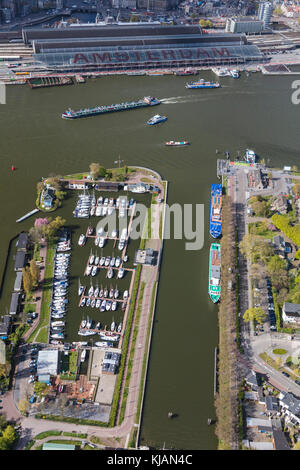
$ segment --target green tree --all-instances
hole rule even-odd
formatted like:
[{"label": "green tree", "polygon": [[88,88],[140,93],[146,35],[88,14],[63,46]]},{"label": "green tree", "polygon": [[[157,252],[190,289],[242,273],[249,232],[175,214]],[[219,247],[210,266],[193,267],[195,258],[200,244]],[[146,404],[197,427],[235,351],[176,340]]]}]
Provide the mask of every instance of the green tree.
[{"label": "green tree", "polygon": [[46,225],[45,226],[45,234],[48,240],[50,239],[54,239],[56,236],[58,231],[66,224],[66,220],[61,217],[62,216],[57,216],[57,217]]},{"label": "green tree", "polygon": [[22,269],[23,277],[23,284],[26,294],[28,294],[32,291],[33,285],[33,283],[29,267],[27,266]]},{"label": "green tree", "polygon": [[260,236],[250,234],[246,234],[243,238],[239,245],[240,250],[243,255],[249,260],[255,262],[259,259],[265,262],[269,259],[268,258],[274,254],[274,251],[268,240]]},{"label": "green tree", "polygon": [[266,314],[262,308],[260,307],[254,307],[246,310],[243,316],[245,322],[254,321],[254,320],[258,322],[261,325],[266,317]]},{"label": "green tree", "polygon": [[23,399],[21,400],[20,400],[18,404],[18,408],[20,412],[23,416],[26,416],[29,406],[29,404],[27,400]]},{"label": "green tree", "polygon": [[286,266],[286,261],[278,256],[279,255],[275,255],[271,257],[267,263],[267,268],[270,274],[272,274],[277,271],[282,269],[286,269],[287,265]]}]

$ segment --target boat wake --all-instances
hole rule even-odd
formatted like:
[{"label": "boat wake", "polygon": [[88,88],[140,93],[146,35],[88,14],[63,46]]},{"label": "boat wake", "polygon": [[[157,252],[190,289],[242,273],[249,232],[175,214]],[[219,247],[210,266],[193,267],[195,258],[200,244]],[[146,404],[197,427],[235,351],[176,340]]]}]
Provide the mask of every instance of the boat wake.
[{"label": "boat wake", "polygon": [[166,98],[159,100],[164,104],[178,104],[190,103],[195,102],[206,101],[212,98],[212,96],[204,95],[203,96],[197,95],[199,96],[191,95],[185,95],[187,96],[182,96]]}]

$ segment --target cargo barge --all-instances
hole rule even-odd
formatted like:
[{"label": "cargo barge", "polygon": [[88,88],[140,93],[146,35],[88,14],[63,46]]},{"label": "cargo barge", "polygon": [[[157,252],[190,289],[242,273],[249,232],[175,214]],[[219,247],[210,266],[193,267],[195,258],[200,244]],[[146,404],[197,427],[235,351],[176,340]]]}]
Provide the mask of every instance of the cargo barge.
[{"label": "cargo barge", "polygon": [[71,109],[66,110],[61,116],[64,119],[73,119],[87,117],[114,112],[127,110],[134,109],[151,106],[160,105],[161,101],[153,97],[145,97],[142,99],[137,101],[121,103],[119,104],[115,104],[104,106],[97,106],[93,108],[88,108],[75,111]]},{"label": "cargo barge", "polygon": [[208,292],[212,301],[215,303],[219,301],[221,293],[221,245],[218,243],[212,243],[210,248],[209,263],[209,281]]},{"label": "cargo barge", "polygon": [[211,189],[210,212],[210,218],[209,229],[210,233],[213,238],[217,238],[221,236],[222,230],[222,184],[212,184]]},{"label": "cargo barge", "polygon": [[27,84],[28,84],[30,88],[34,89],[35,88],[40,88],[57,86],[72,85],[73,81],[72,77],[40,77],[38,78],[33,78],[27,79]]}]

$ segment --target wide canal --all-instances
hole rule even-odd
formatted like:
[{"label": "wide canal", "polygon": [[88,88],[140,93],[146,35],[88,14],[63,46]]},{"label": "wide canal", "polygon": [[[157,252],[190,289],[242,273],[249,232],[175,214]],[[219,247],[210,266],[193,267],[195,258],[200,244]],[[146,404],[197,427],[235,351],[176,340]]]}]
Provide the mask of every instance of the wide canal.
[{"label": "wide canal", "polygon": [[[217,309],[210,301],[207,295],[209,238],[208,234],[209,192],[211,183],[216,182],[216,148],[222,153],[227,150],[234,156],[243,154],[245,148],[252,148],[272,165],[297,165],[299,160],[299,107],[291,103],[291,84],[293,79],[288,77],[263,77],[258,73],[236,79],[221,78],[222,88],[217,90],[186,90],[184,77],[112,77],[90,80],[85,84],[50,89],[32,90],[27,87],[7,87],[7,105],[0,105],[0,143],[2,219],[0,238],[1,273],[4,269],[9,240],[20,231],[28,228],[34,223],[34,217],[17,225],[14,221],[35,207],[36,182],[50,174],[64,174],[87,170],[90,163],[96,161],[111,168],[119,156],[128,165],[138,165],[153,168],[169,181],[168,204],[205,204],[205,240],[203,249],[196,251],[185,251],[185,240],[167,240],[165,244],[155,320],[141,436],[142,444],[160,448],[193,449],[215,449],[217,444],[213,426],[207,426],[207,417],[214,418],[213,375],[214,349],[218,342]],[[159,107],[69,121],[61,119],[60,114],[71,105],[75,109],[86,106],[115,103],[151,95],[164,100]],[[1,313],[7,313],[14,279],[13,266],[10,261],[4,280],[0,303]],[[158,126],[146,126],[144,122],[157,112],[168,116],[168,122]],[[169,139],[186,139],[192,143],[188,148],[167,148],[162,144]],[[71,219],[73,205],[67,202],[56,214]],[[74,310],[74,325],[78,325],[81,319],[80,309]],[[85,255],[74,262],[78,267],[86,263],[86,249]],[[201,77],[212,80],[216,78],[211,72],[204,72]],[[170,420],[167,416],[169,411],[176,413],[177,417]],[[13,164],[17,171],[10,171]]]}]

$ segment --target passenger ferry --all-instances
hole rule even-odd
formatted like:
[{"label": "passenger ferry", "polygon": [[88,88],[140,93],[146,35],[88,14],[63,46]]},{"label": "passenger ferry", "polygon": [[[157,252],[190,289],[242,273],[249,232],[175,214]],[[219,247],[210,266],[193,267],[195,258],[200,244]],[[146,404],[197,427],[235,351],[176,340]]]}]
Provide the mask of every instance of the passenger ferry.
[{"label": "passenger ferry", "polygon": [[210,213],[210,220],[209,229],[210,233],[213,238],[217,238],[221,235],[222,229],[222,184],[213,184],[211,187]]},{"label": "passenger ferry", "polygon": [[249,149],[246,149],[246,153],[245,158],[247,163],[254,164],[256,161],[256,155],[254,151]]},{"label": "passenger ferry", "polygon": [[164,122],[168,119],[167,118],[166,116],[162,116],[158,114],[155,115],[147,121],[147,124],[150,125],[154,125],[159,123]]},{"label": "passenger ferry", "polygon": [[205,81],[203,80],[205,79],[200,79],[200,80],[195,82],[187,83],[186,84],[185,88],[190,89],[205,89],[220,88],[221,86],[218,82],[214,83],[215,82]]},{"label": "passenger ferry", "polygon": [[221,292],[221,245],[218,243],[212,243],[210,248],[209,261],[209,281],[208,292],[212,301],[215,303],[219,301]]}]

